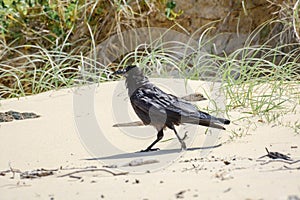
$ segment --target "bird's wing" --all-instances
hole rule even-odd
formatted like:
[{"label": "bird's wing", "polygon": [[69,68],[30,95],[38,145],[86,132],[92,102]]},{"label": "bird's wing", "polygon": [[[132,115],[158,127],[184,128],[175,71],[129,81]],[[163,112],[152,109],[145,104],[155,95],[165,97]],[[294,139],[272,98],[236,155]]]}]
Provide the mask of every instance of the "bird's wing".
[{"label": "bird's wing", "polygon": [[201,111],[194,105],[184,100],[173,95],[167,95],[172,98],[172,102],[168,108],[167,109],[168,116],[174,121],[178,121],[181,123],[187,123],[200,124],[201,126],[201,122],[204,123],[208,123],[212,120],[212,116],[207,113]]},{"label": "bird's wing", "polygon": [[199,111],[196,107],[188,102],[173,95],[167,94],[158,88],[152,85],[144,88],[144,87],[139,89],[130,97],[132,105],[137,114],[142,120],[148,124],[155,119],[159,119],[161,121],[168,122],[176,124],[185,123],[190,123],[199,124],[200,121],[207,123],[209,123],[211,119],[210,115],[204,112]]},{"label": "bird's wing", "polygon": [[165,125],[166,119],[167,121],[167,116],[165,108],[157,98],[159,98],[160,94],[155,91],[150,87],[144,87],[136,90],[130,97],[130,99],[132,106],[136,113],[139,117],[144,123],[145,124],[158,124]]},{"label": "bird's wing", "polygon": [[171,122],[176,124],[183,123],[187,123],[200,125],[210,127],[226,130],[225,129],[222,125],[219,125],[223,123],[219,120],[220,119],[212,116],[207,113],[200,111],[193,105],[183,100],[178,98],[176,102],[172,106],[167,108],[168,118]]}]

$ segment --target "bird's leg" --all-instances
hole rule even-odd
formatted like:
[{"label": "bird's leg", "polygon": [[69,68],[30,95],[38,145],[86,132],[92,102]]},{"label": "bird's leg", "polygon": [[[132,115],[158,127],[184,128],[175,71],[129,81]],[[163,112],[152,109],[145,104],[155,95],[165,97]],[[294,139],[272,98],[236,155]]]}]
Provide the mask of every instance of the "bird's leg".
[{"label": "bird's leg", "polygon": [[156,148],[152,149],[153,146],[162,139],[164,135],[163,130],[162,128],[159,132],[158,130],[157,137],[157,139],[148,147],[146,148],[148,149],[142,150],[141,151],[141,152],[156,151],[160,149],[158,148]]},{"label": "bird's leg", "polygon": [[185,134],[186,135],[182,138],[181,139],[177,132],[174,126],[173,125],[172,129],[175,133],[175,135],[176,135],[178,139],[181,144],[181,150],[186,150],[186,148],[187,150],[186,145],[184,141],[186,139],[187,135]]}]

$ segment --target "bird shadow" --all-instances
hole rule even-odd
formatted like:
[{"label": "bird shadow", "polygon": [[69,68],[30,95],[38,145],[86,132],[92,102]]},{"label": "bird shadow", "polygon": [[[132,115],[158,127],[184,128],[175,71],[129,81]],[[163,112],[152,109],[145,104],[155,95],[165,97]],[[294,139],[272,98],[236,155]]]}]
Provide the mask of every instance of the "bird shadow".
[{"label": "bird shadow", "polygon": [[[90,160],[88,161],[97,160],[103,160],[118,159],[135,158],[152,156],[156,156],[170,154],[178,153],[183,152],[179,149],[166,149],[162,150],[146,152],[139,152],[125,153],[107,156],[101,157],[91,158],[87,158],[83,160]],[[216,145],[204,147],[199,147],[187,148],[186,152],[187,151],[204,150],[205,150],[217,148],[221,146],[221,144],[218,144]]]}]

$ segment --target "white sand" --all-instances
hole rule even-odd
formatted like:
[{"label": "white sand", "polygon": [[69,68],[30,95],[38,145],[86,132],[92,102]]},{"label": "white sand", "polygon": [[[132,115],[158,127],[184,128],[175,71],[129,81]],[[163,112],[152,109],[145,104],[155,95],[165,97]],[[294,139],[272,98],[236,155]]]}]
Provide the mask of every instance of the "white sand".
[{"label": "white sand", "polygon": [[[129,122],[138,120],[128,102],[127,93],[122,82],[111,82],[89,87],[81,88],[80,90],[70,89],[49,92],[24,98],[1,101],[0,112],[11,110],[23,112],[34,112],[42,116],[40,118],[0,123],[0,171],[9,170],[9,164],[12,168],[24,171],[38,169],[62,169],[54,172],[54,175],[31,179],[20,179],[20,173],[16,173],[14,179],[12,172],[0,177],[0,199],[142,199],[174,199],[178,198],[189,199],[286,199],[296,195],[300,199],[300,162],[293,164],[274,162],[262,164],[270,158],[256,159],[266,154],[265,147],[272,151],[284,153],[296,160],[300,159],[300,135],[295,134],[292,128],[259,122],[256,118],[252,120],[257,124],[257,129],[249,129],[246,135],[230,140],[231,130],[238,130],[240,126],[234,123],[228,126],[226,131],[215,131],[211,134],[204,135],[206,128],[188,125],[176,129],[182,134],[187,131],[189,136],[187,143],[191,149],[182,153],[178,150],[180,146],[176,140],[162,142],[157,145],[161,150],[157,152],[145,153],[133,153],[147,147],[155,138],[155,130],[150,127],[141,127],[114,128],[113,124]],[[187,92],[182,81],[177,80],[172,84],[166,80],[159,79],[154,81],[166,90],[179,96],[193,92],[203,92],[202,87],[208,89],[209,85],[194,81],[189,82]],[[73,175],[77,177],[57,177],[77,170],[93,166],[99,168],[103,165],[114,165],[118,166],[121,170],[130,172],[126,175],[115,176],[103,171],[86,172]],[[135,159],[153,160],[157,163],[131,167],[126,164]],[[291,114],[284,120],[293,122],[300,118],[298,114]],[[164,139],[174,138],[174,134],[168,130]],[[198,103],[199,107],[207,107],[208,101]],[[241,113],[233,113],[232,120],[237,119]],[[204,150],[203,147],[211,146],[223,144],[217,147]],[[86,160],[92,158],[100,158],[100,160]],[[227,161],[231,164],[226,165],[223,161]],[[286,169],[284,166],[295,169]],[[109,170],[118,171],[114,168]]]}]

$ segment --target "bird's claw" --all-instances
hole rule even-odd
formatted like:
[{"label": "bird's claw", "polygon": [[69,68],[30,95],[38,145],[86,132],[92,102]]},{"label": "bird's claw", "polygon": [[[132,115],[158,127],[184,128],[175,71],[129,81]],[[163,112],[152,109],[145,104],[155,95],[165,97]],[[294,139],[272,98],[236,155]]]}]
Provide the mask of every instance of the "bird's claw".
[{"label": "bird's claw", "polygon": [[187,149],[186,145],[184,141],[181,141],[181,151],[183,151],[187,150]]}]

